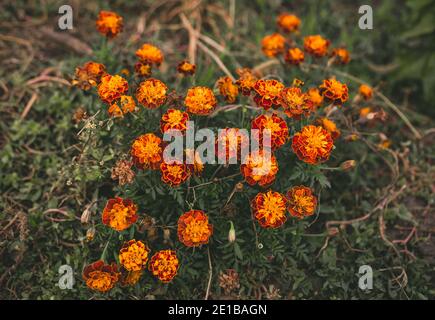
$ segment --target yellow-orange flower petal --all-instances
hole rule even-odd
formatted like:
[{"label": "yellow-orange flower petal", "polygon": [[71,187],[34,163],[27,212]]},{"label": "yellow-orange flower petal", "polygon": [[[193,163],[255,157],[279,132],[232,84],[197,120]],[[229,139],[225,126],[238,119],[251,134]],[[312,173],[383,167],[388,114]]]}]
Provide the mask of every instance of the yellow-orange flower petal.
[{"label": "yellow-orange flower petal", "polygon": [[296,15],[288,13],[283,13],[278,16],[277,20],[277,24],[279,28],[280,28],[285,32],[293,32],[299,30],[300,24],[301,24],[301,20]]},{"label": "yellow-orange flower petal", "polygon": [[119,261],[122,266],[128,271],[140,271],[145,269],[148,258],[150,251],[147,245],[140,241],[133,240],[124,243],[119,253]]},{"label": "yellow-orange flower petal", "polygon": [[262,39],[262,50],[264,54],[268,57],[274,57],[284,52],[286,40],[282,35],[278,33],[275,33],[270,35],[266,36]]},{"label": "yellow-orange flower petal", "polygon": [[253,210],[253,214],[256,219],[262,227],[267,228],[276,228],[281,226],[285,223],[286,219],[286,201],[285,196],[277,192],[270,190],[265,193],[258,193],[255,198],[251,202],[251,206]]},{"label": "yellow-orange flower petal", "polygon": [[304,217],[313,215],[315,211],[317,204],[317,199],[310,188],[303,186],[297,186],[291,188],[286,194],[287,201],[288,205],[287,209],[291,215],[300,219],[304,218]]},{"label": "yellow-orange flower petal", "polygon": [[188,89],[184,102],[188,112],[193,114],[202,115],[207,115],[211,113],[215,108],[217,104],[216,98],[212,90],[207,87],[198,86]]},{"label": "yellow-orange flower petal", "polygon": [[181,215],[178,221],[178,230],[177,232],[179,240],[186,246],[191,247],[196,247],[208,243],[209,239],[213,232],[213,227],[208,221],[208,217],[203,210],[191,210]]},{"label": "yellow-orange flower petal", "polygon": [[257,184],[263,187],[266,187],[275,181],[276,175],[278,171],[278,164],[276,159],[273,153],[270,153],[270,157],[268,157],[268,154],[262,150],[249,154],[246,158],[241,166],[241,172],[248,184],[253,185]]},{"label": "yellow-orange flower petal", "polygon": [[322,57],[326,55],[327,55],[330,42],[326,39],[319,35],[312,35],[304,38],[304,47],[305,51],[315,56],[316,57]]},{"label": "yellow-orange flower petal", "polygon": [[136,222],[138,218],[137,210],[137,206],[129,199],[123,199],[117,196],[116,198],[108,200],[102,214],[102,220],[103,224],[108,226],[117,231],[122,231],[126,229]]},{"label": "yellow-orange flower petal", "polygon": [[116,265],[117,264],[106,265],[102,260],[98,260],[84,268],[82,276],[88,287],[93,290],[101,292],[106,292],[112,289],[119,279],[120,274]]},{"label": "yellow-orange flower petal", "polygon": [[333,78],[329,78],[331,79],[326,79],[324,80],[322,85],[320,85],[320,92],[324,98],[331,102],[335,104],[340,105],[347,101],[348,99],[348,86]]},{"label": "yellow-orange flower petal", "polygon": [[136,56],[138,57],[141,62],[149,64],[154,64],[158,66],[163,62],[164,57],[162,51],[157,47],[148,43],[145,43],[136,52]]},{"label": "yellow-orange flower petal", "polygon": [[255,93],[254,100],[258,106],[262,107],[266,110],[270,109],[271,107],[275,109],[279,107],[279,99],[281,92],[284,88],[284,84],[277,80],[273,79],[269,79],[265,80],[261,79],[255,82],[254,89]]},{"label": "yellow-orange flower petal", "polygon": [[109,11],[101,11],[96,22],[97,30],[108,38],[113,38],[117,36],[121,32],[123,28],[123,18],[117,14],[113,12]]},{"label": "yellow-orange flower petal", "polygon": [[289,137],[289,130],[287,124],[285,120],[275,114],[267,115],[264,114],[257,117],[252,121],[251,125],[251,129],[257,129],[261,132],[259,138],[261,142],[263,139],[263,134],[266,129],[270,130],[271,140],[271,147],[273,151],[280,147],[286,143]]},{"label": "yellow-orange flower petal", "polygon": [[98,93],[101,100],[106,103],[111,104],[113,101],[118,99],[128,91],[128,82],[122,77],[118,75],[111,76],[113,75],[105,74],[107,75],[102,76],[100,84],[98,86]]},{"label": "yellow-orange flower petal", "polygon": [[151,78],[140,83],[137,89],[136,93],[136,97],[139,103],[145,107],[150,109],[154,109],[159,107],[164,104],[167,98],[167,93],[168,89],[166,85],[161,81],[157,79]]},{"label": "yellow-orange flower petal", "polygon": [[231,78],[227,76],[218,79],[217,84],[217,86],[221,95],[223,96],[228,103],[233,103],[236,101],[239,91],[238,86],[234,84]]},{"label": "yellow-orange flower petal", "polygon": [[148,133],[138,137],[133,143],[130,151],[134,162],[136,166],[142,169],[158,169],[161,162],[163,158],[163,152],[162,139],[158,137],[152,133]]},{"label": "yellow-orange flower petal", "polygon": [[309,164],[317,164],[328,160],[333,147],[333,141],[331,136],[327,130],[320,126],[309,125],[304,127],[303,127],[301,131],[295,134],[292,140],[292,148],[294,152],[295,152],[299,159]]},{"label": "yellow-orange flower petal", "polygon": [[170,282],[176,275],[178,271],[179,265],[179,261],[174,250],[161,250],[154,254],[151,259],[149,263],[149,269],[152,273],[155,276],[161,281],[165,283]]}]

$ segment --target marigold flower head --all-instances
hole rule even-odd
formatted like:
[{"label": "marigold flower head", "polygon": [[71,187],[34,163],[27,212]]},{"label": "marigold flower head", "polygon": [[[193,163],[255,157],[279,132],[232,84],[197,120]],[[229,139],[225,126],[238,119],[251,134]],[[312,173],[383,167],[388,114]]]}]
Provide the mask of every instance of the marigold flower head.
[{"label": "marigold flower head", "polygon": [[350,61],[350,54],[348,50],[344,48],[334,48],[331,54],[333,58],[334,56],[335,58],[336,63],[343,64],[348,64]]},{"label": "marigold flower head", "polygon": [[158,277],[160,281],[165,283],[169,282],[176,276],[179,266],[179,261],[174,250],[161,250],[154,254],[151,259],[149,263],[149,269],[153,275]]},{"label": "marigold flower head", "polygon": [[128,88],[128,82],[122,77],[118,75],[111,76],[113,75],[105,74],[107,75],[102,76],[100,84],[98,86],[98,93],[101,100],[106,103],[110,104],[114,101],[118,99],[127,92]]},{"label": "marigold flower head", "polygon": [[209,239],[213,232],[213,226],[209,224],[208,217],[203,210],[191,210],[181,215],[178,221],[178,231],[177,231],[179,240],[187,247],[196,247],[208,243]]},{"label": "marigold flower head", "polygon": [[372,108],[370,107],[364,107],[360,109],[359,114],[360,118],[366,118],[371,112],[372,114]]},{"label": "marigold flower head", "polygon": [[108,110],[109,115],[115,117],[121,117],[125,114],[130,112],[134,112],[136,107],[136,104],[133,98],[133,97],[126,95],[122,95],[120,98],[119,102],[116,102],[111,105]]},{"label": "marigold flower head", "polygon": [[278,33],[275,33],[270,35],[266,36],[262,39],[262,50],[264,54],[268,57],[274,57],[284,52],[286,40],[282,35]]},{"label": "marigold flower head", "polygon": [[140,77],[142,77],[146,78],[151,76],[152,72],[152,66],[148,63],[141,62],[137,62],[135,65],[135,73]]},{"label": "marigold flower head", "polygon": [[187,129],[187,121],[189,121],[189,117],[188,113],[182,111],[177,109],[168,109],[162,116],[160,123],[160,127],[162,132],[163,133],[169,130],[178,130],[182,132],[184,135],[184,133]]},{"label": "marigold flower head", "polygon": [[118,271],[117,265],[114,263],[107,265],[100,259],[84,268],[82,276],[88,287],[93,290],[101,292],[106,292],[112,289],[119,279],[120,274]]},{"label": "marigold flower head", "polygon": [[217,84],[217,86],[221,95],[223,96],[228,103],[233,103],[236,101],[239,91],[238,86],[234,84],[231,78],[227,76],[218,79]]},{"label": "marigold flower head", "polygon": [[277,80],[273,79],[263,80],[261,79],[255,82],[254,89],[255,93],[254,100],[258,106],[262,107],[266,110],[273,108],[279,108],[279,99],[281,92],[284,88],[284,84]]},{"label": "marigold flower head", "polygon": [[359,93],[365,100],[369,100],[371,99],[373,94],[373,90],[370,86],[363,84],[359,86]]},{"label": "marigold flower head", "polygon": [[300,160],[310,164],[317,164],[324,161],[328,160],[333,147],[333,141],[331,136],[327,130],[320,126],[310,125],[303,127],[301,131],[295,134],[292,140],[292,148]]},{"label": "marigold flower head", "polygon": [[142,62],[150,64],[154,64],[158,66],[162,63],[164,58],[163,54],[161,50],[155,46],[148,43],[144,43],[146,44],[143,44],[141,48],[140,48],[136,51],[136,55],[140,60]]},{"label": "marigold flower head", "polygon": [[239,79],[236,82],[243,95],[248,96],[249,96],[255,84],[258,79],[249,68],[238,68],[235,72],[239,75]]},{"label": "marigold flower head", "polygon": [[287,209],[292,216],[296,217],[301,219],[307,216],[310,216],[314,214],[317,204],[317,199],[310,188],[303,186],[295,186],[290,189],[286,194],[287,201],[288,205]]},{"label": "marigold flower head", "polygon": [[323,97],[329,101],[334,103],[340,105],[347,101],[348,97],[348,86],[333,78],[329,78],[331,79],[327,79],[323,80],[323,84],[318,88],[320,88],[320,92],[323,96]]},{"label": "marigold flower head", "polygon": [[328,131],[330,134],[333,140],[337,139],[341,134],[340,130],[337,127],[335,122],[327,118],[322,118],[318,120],[318,124]]},{"label": "marigold flower head", "polygon": [[251,202],[251,206],[253,210],[253,214],[261,226],[265,228],[276,228],[281,226],[285,223],[286,219],[286,200],[284,196],[278,192],[270,190],[265,193],[258,193],[255,198]]},{"label": "marigold flower head", "polygon": [[126,229],[136,222],[138,218],[137,210],[137,206],[129,199],[123,199],[117,196],[116,198],[108,200],[102,214],[102,220],[103,224],[108,226],[117,231],[122,231]]},{"label": "marigold flower head", "polygon": [[191,176],[191,172],[189,166],[184,163],[173,161],[175,162],[169,163],[162,162],[160,165],[160,169],[162,176],[161,178],[163,182],[173,187],[178,186],[187,180]]},{"label": "marigold flower head", "polygon": [[251,129],[257,129],[261,132],[259,138],[261,142],[263,139],[263,134],[266,129],[270,130],[271,146],[272,150],[275,150],[280,147],[286,143],[289,137],[289,132],[287,124],[285,120],[275,114],[267,115],[264,114],[257,117],[252,121],[251,125]]},{"label": "marigold flower head", "polygon": [[284,109],[284,111],[288,117],[292,118],[299,119],[303,116],[309,116],[314,110],[314,106],[308,95],[306,93],[302,92],[301,88],[297,87],[287,87],[282,90],[280,94],[279,101],[281,105]]},{"label": "marigold flower head", "polygon": [[249,152],[249,136],[242,131],[238,128],[224,128],[226,129],[219,130],[215,145],[217,156],[218,154],[218,159],[225,159],[225,163],[236,163],[237,159],[241,157],[241,152],[242,148],[246,148]]},{"label": "marigold flower head", "polygon": [[137,89],[136,93],[136,97],[139,103],[140,103],[145,107],[150,109],[154,109],[159,107],[165,103],[167,96],[168,87],[161,81],[157,79],[151,78],[140,83]]},{"label": "marigold flower head", "polygon": [[217,104],[216,98],[212,90],[207,87],[198,86],[188,89],[184,102],[188,112],[199,115],[207,115],[211,113],[215,108]]},{"label": "marigold flower head", "polygon": [[328,48],[330,43],[329,40],[326,39],[319,35],[312,35],[304,38],[304,49],[309,53],[317,57],[321,57],[325,56],[328,52]]},{"label": "marigold flower head", "polygon": [[113,38],[117,36],[121,32],[123,28],[123,18],[117,14],[113,12],[109,11],[101,11],[96,22],[97,30],[108,38]]},{"label": "marigold flower head", "polygon": [[72,81],[72,85],[76,86],[84,90],[88,90],[92,87],[96,86],[100,80],[102,76],[106,73],[106,67],[102,64],[90,61],[86,63],[81,67],[77,67],[75,70],[75,76]]},{"label": "marigold flower head", "polygon": [[122,286],[132,286],[136,284],[140,279],[142,277],[143,271],[144,270],[141,270],[137,271],[124,271],[121,273],[121,277],[120,281]]},{"label": "marigold flower head", "polygon": [[259,186],[265,187],[269,185],[275,181],[276,175],[278,171],[278,164],[276,159],[273,153],[268,153],[261,149],[257,152],[253,152],[247,156],[244,162],[241,166],[241,172],[247,183],[252,186],[258,183]]},{"label": "marigold flower head", "polygon": [[163,153],[162,140],[153,133],[148,133],[138,137],[133,143],[131,149],[131,153],[134,162],[136,166],[142,169],[158,169],[163,157]]},{"label": "marigold flower head", "polygon": [[310,88],[307,92],[309,99],[312,103],[315,108],[319,107],[322,105],[323,101],[323,97],[320,93],[319,89],[317,88]]},{"label": "marigold flower head", "polygon": [[195,73],[196,69],[196,65],[194,64],[192,64],[185,60],[184,60],[180,62],[177,67],[177,71],[185,76],[192,75]]},{"label": "marigold flower head", "polygon": [[277,21],[277,25],[285,32],[293,32],[299,30],[300,24],[301,24],[301,20],[296,15],[288,13],[283,13],[278,16]]},{"label": "marigold flower head", "polygon": [[139,271],[145,269],[146,263],[147,263],[150,250],[147,245],[140,241],[132,240],[124,243],[119,253],[119,261],[122,266],[128,271]]},{"label": "marigold flower head", "polygon": [[285,55],[285,61],[290,64],[297,65],[298,65],[303,62],[305,57],[304,52],[300,49],[296,47],[288,49]]}]

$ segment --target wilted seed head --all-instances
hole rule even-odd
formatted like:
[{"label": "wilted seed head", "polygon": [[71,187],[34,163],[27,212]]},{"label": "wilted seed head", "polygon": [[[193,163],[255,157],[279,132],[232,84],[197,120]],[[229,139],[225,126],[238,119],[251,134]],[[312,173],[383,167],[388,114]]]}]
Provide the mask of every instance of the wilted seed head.
[{"label": "wilted seed head", "polygon": [[94,227],[91,227],[87,230],[86,235],[86,241],[89,242],[93,240],[95,236],[96,230]]}]

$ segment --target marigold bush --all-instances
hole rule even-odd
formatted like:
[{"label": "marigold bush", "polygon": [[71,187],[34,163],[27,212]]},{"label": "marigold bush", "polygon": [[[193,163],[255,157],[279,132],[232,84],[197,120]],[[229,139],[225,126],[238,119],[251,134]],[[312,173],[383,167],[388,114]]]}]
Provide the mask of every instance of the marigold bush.
[{"label": "marigold bush", "polygon": [[[104,149],[100,156],[103,167],[108,152],[114,161],[109,171],[117,186],[104,193],[114,193],[102,210],[102,223],[119,233],[119,240],[125,241],[111,266],[100,260],[84,268],[83,278],[89,288],[101,292],[109,292],[118,282],[123,286],[148,285],[159,286],[146,275],[151,274],[162,283],[177,282],[178,277],[186,279],[195,261],[206,256],[210,266],[212,259],[220,259],[211,253],[211,247],[236,256],[237,266],[244,266],[240,244],[255,240],[255,251],[267,246],[270,252],[286,234],[294,234],[300,242],[303,230],[316,222],[321,213],[320,193],[331,185],[326,172],[341,171],[346,173],[358,166],[358,161],[346,159],[345,145],[362,139],[349,124],[370,121],[366,118],[372,111],[361,103],[373,98],[376,90],[362,84],[356,92],[354,85],[348,85],[349,78],[327,72],[353,62],[350,52],[343,46],[337,47],[323,35],[301,35],[303,19],[292,13],[281,13],[276,20],[276,26],[282,33],[275,32],[263,37],[257,48],[265,61],[258,65],[250,64],[227,68],[216,54],[210,55],[222,71],[219,76],[207,77],[202,64],[190,52],[166,52],[168,47],[147,43],[123,54],[130,63],[126,70],[107,66],[100,62],[90,61],[76,68],[72,84],[85,91],[94,89],[107,111],[102,117],[99,132],[89,126],[96,123],[92,117],[83,127],[93,140],[93,147]],[[122,32],[122,18],[113,13],[101,12],[97,22],[98,31],[110,39]],[[220,287],[228,293],[239,288],[239,283],[226,282],[240,280],[229,266],[219,277]],[[169,161],[166,152],[173,141],[182,141],[181,154]],[[207,43],[219,49],[219,43],[199,37],[199,48]],[[249,149],[246,154],[242,146],[258,143],[258,150]],[[390,141],[385,137],[377,147],[388,149]],[[202,190],[215,187],[215,195],[207,197]],[[327,241],[339,231],[329,228]],[[102,255],[105,260],[112,259],[106,253],[110,238]],[[270,137],[270,145],[262,143],[265,138]],[[269,253],[271,261],[280,255]],[[259,132],[257,137],[250,136],[248,132]],[[163,137],[168,135],[174,139],[168,142]],[[255,279],[255,270],[248,275]]]}]

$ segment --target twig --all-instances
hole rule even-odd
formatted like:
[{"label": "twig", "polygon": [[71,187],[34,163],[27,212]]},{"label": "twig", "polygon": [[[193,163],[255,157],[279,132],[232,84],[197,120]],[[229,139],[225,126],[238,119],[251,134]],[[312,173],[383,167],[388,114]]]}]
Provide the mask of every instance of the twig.
[{"label": "twig", "polygon": [[205,298],[205,300],[209,300],[208,299],[210,293],[211,283],[213,272],[211,260],[210,247],[208,247],[208,254],[209,272],[209,276],[207,288]]},{"label": "twig", "polygon": [[198,47],[200,48],[212,58],[220,68],[227,76],[231,78],[232,81],[235,81],[235,78],[227,68],[220,58],[206,46],[200,41],[198,41]]},{"label": "twig", "polygon": [[33,105],[36,101],[38,97],[38,95],[34,92],[31,97],[29,101],[27,103],[20,117],[22,119],[24,119],[27,115],[31,109]]}]

